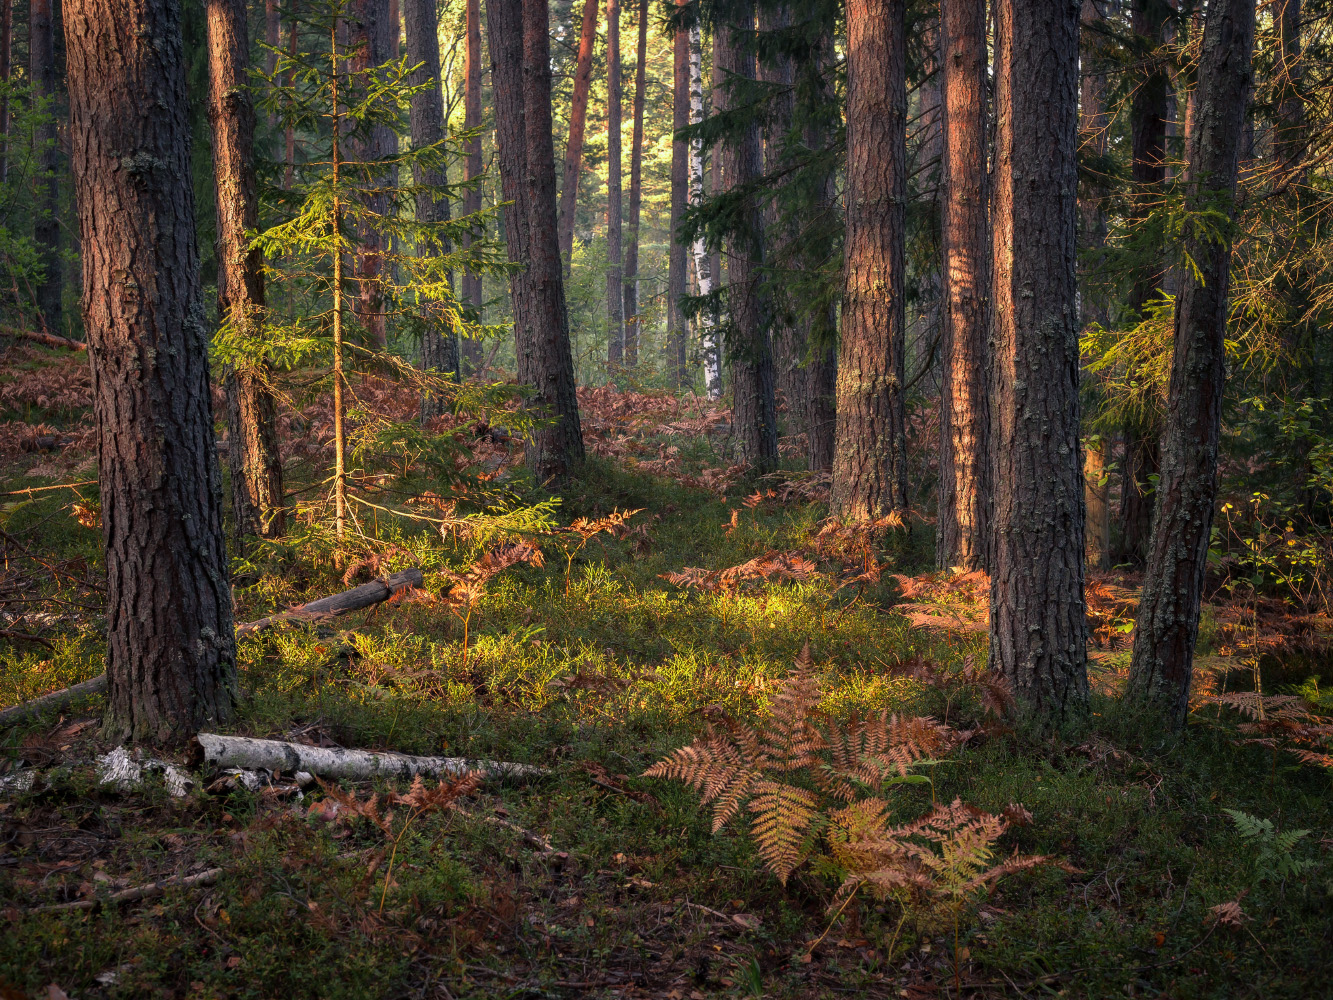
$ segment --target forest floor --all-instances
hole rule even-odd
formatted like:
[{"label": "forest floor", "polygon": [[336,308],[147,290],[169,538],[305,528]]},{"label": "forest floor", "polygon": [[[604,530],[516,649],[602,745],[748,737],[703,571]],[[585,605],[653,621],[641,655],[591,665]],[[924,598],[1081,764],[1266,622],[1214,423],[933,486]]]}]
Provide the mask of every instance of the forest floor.
[{"label": "forest floor", "polygon": [[[235,567],[237,620],[242,622],[411,564],[425,571],[423,591],[333,622],[287,624],[239,644],[242,711],[225,731],[319,744],[541,764],[550,775],[524,784],[485,784],[457,809],[420,810],[368,800],[390,786],[298,789],[289,775],[267,776],[255,788],[207,774],[180,798],[153,781],[124,791],[98,782],[99,703],[0,733],[0,997],[238,998],[867,996],[1268,998],[1333,996],[1333,804],[1328,773],[1269,747],[1238,744],[1236,718],[1200,697],[1184,734],[1171,737],[1129,714],[1117,700],[1133,613],[1132,579],[1102,577],[1090,584],[1094,687],[1091,716],[1056,735],[988,723],[965,687],[925,683],[902,664],[935,663],[946,674],[985,654],[984,586],[975,576],[928,574],[931,526],[918,523],[867,562],[861,541],[824,532],[820,482],[795,473],[756,483],[719,460],[725,415],[659,398],[597,390],[582,399],[595,457],[560,497],[558,527],[631,509],[634,516],[589,538],[553,527],[528,537],[545,551],[545,566],[518,565],[492,577],[471,611],[445,595],[496,537],[410,525],[368,508],[356,548],[340,569],[319,523],[298,523],[289,542],[264,548]],[[999,850],[1054,855],[1067,864],[1012,874],[950,928],[902,920],[897,904],[867,899],[831,917],[836,878],[806,866],[783,885],[765,871],[743,821],[716,833],[692,789],[639,775],[721,715],[758,719],[807,642],[831,717],[886,707],[986,729],[930,770],[931,784],[904,786],[895,800],[912,816],[956,797],[986,810],[1021,802],[1033,821],[1004,835]],[[101,671],[96,510],[64,490],[8,496],[0,512],[6,547],[6,641],[0,644],[0,708]],[[0,427],[3,490],[90,479],[83,362],[13,347],[0,399],[14,419]],[[1261,681],[1274,694],[1328,670],[1315,621],[1217,604],[1205,616],[1201,677],[1234,690],[1254,685],[1242,654],[1267,638]],[[509,473],[520,456],[495,433],[461,429],[485,487],[545,499]],[[285,416],[284,438],[318,483],[320,416]],[[217,869],[216,878],[135,901],[107,902],[115,891]],[[716,592],[667,580],[691,567],[717,570],[760,561]],[[457,484],[416,471],[410,493],[457,493]],[[1225,808],[1272,822],[1269,832],[1245,833]],[[1244,915],[1220,921],[1218,908],[1234,900]],[[41,909],[98,900],[90,909]]]}]

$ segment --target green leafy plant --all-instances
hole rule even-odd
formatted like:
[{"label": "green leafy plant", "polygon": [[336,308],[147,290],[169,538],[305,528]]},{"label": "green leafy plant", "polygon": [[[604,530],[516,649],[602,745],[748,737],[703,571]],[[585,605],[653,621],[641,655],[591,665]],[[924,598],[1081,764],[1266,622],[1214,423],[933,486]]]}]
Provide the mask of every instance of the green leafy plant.
[{"label": "green leafy plant", "polygon": [[1222,810],[1234,823],[1240,836],[1252,850],[1251,864],[1257,882],[1280,884],[1291,878],[1300,876],[1315,866],[1314,860],[1298,858],[1295,851],[1300,842],[1312,833],[1309,829],[1278,831],[1270,819],[1257,817],[1239,810],[1227,808]]}]

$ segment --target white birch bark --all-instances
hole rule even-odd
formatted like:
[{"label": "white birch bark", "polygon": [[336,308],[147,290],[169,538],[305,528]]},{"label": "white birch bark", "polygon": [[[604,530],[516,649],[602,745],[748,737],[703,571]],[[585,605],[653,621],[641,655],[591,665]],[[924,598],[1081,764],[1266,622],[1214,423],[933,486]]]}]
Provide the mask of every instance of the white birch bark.
[{"label": "white birch bark", "polygon": [[[703,356],[706,392],[709,399],[719,399],[722,393],[721,376],[721,355],[718,340],[716,315],[704,314],[699,323]],[[696,23],[690,29],[689,42],[690,46],[689,65],[690,125],[696,125],[703,121],[703,102],[701,56],[701,29]],[[689,164],[689,203],[697,206],[704,198],[704,176],[702,141],[696,138],[690,141]],[[714,289],[711,261],[703,239],[700,235],[691,246],[699,295],[704,296],[712,293]]]}]

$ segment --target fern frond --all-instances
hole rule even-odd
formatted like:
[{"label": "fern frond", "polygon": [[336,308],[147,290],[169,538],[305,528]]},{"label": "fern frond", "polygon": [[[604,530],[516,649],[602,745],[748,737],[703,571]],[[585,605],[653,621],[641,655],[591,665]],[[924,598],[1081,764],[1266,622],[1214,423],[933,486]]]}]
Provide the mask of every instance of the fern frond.
[{"label": "fern frond", "polygon": [[751,829],[760,853],[768,867],[784,886],[790,875],[805,859],[809,852],[807,836],[820,803],[810,791],[773,781],[761,781],[756,784],[754,797],[749,807],[753,817]]},{"label": "fern frond", "polygon": [[817,761],[817,756],[827,745],[826,739],[814,723],[820,697],[819,685],[811,662],[808,657],[804,662],[798,661],[797,667],[779,686],[773,698],[770,718],[761,733],[765,755],[775,769],[788,772],[813,766]]}]

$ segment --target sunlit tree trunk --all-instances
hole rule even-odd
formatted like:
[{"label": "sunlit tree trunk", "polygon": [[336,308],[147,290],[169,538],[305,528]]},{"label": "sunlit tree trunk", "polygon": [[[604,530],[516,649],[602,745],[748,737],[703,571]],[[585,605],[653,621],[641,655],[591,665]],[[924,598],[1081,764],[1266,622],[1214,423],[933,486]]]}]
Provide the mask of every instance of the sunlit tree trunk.
[{"label": "sunlit tree trunk", "polygon": [[[479,0],[466,0],[466,35],[464,113],[464,130],[471,134],[482,124],[482,96],[481,91],[482,69],[481,17]],[[464,142],[464,180],[468,185],[464,193],[463,212],[470,215],[480,211],[482,206],[482,193],[480,182],[483,172],[481,136],[475,134]],[[465,271],[462,278],[462,301],[480,314],[484,305],[483,278],[475,272]],[[473,375],[482,364],[481,345],[476,339],[465,337],[461,345],[466,372]],[[463,236],[463,248],[471,248],[473,241],[471,232]]]},{"label": "sunlit tree trunk", "polygon": [[[1177,728],[1185,723],[1211,526],[1216,502],[1218,447],[1225,376],[1225,343],[1232,244],[1229,228],[1190,229],[1184,248],[1199,270],[1184,272],[1175,315],[1174,347],[1162,460],[1152,538],[1139,606],[1127,695],[1157,706]],[[1217,0],[1206,12],[1196,94],[1197,107],[1187,139],[1186,212],[1223,211],[1233,216],[1238,162],[1252,80],[1251,60],[1255,26],[1255,0]]]},{"label": "sunlit tree trunk", "polygon": [[1079,443],[1079,362],[1075,248],[1079,9],[1065,0],[999,0],[997,11],[995,168],[993,198],[991,440],[993,497],[990,618],[990,664],[1006,676],[1028,708],[1055,721],[1082,711],[1088,697],[1084,587],[1084,495]]},{"label": "sunlit tree trunk", "polygon": [[645,107],[648,0],[640,0],[636,54],[636,79],[633,106],[633,117],[629,219],[629,238],[625,258],[623,299],[625,324],[624,363],[632,367],[639,363],[639,343],[640,339],[638,293],[638,264],[642,198],[643,121]]},{"label": "sunlit tree trunk", "polygon": [[[245,0],[208,0],[206,9],[209,59],[209,118],[212,132],[214,180],[217,212],[218,317],[248,340],[261,340],[266,310],[262,254],[249,246],[248,233],[258,229],[258,201],[254,159],[255,114],[248,79],[249,52]],[[241,363],[226,373],[233,530],[239,548],[248,536],[276,537],[284,533],[283,478],[277,440],[275,402],[268,387],[269,365]]]},{"label": "sunlit tree trunk", "polygon": [[554,419],[547,425],[533,429],[525,443],[528,466],[540,482],[564,477],[584,457],[557,234],[555,172],[552,132],[548,9],[546,0],[488,0],[487,21],[492,60],[499,161],[503,194],[506,243],[510,260],[525,266],[510,277],[519,382],[535,389],[534,405]]},{"label": "sunlit tree trunk", "polygon": [[[680,130],[688,126],[690,119],[690,29],[677,29],[673,39],[673,137],[670,179],[671,205],[668,271],[668,329],[666,365],[676,389],[684,388],[686,380],[686,368],[688,325],[680,303],[688,289],[687,272],[687,248],[677,235],[677,228],[688,202],[689,144],[679,138]],[[685,6],[689,0],[676,0],[678,6]]]},{"label": "sunlit tree trunk", "polygon": [[986,569],[989,497],[987,387],[989,366],[987,354],[990,260],[986,167],[987,83],[986,0],[941,0],[941,58],[944,83],[942,171],[943,197],[942,223],[944,298],[941,338],[942,363],[940,481],[935,561],[940,568]]},{"label": "sunlit tree trunk", "polygon": [[[233,620],[208,367],[208,337],[199,274],[180,8],[173,0],[66,0],[63,8],[70,98],[72,164],[83,248],[83,313],[89,348],[107,576],[107,737],[176,742],[232,716],[237,690]],[[144,168],[126,168],[127,149]]]},{"label": "sunlit tree trunk", "polygon": [[608,363],[613,366],[623,363],[624,333],[622,250],[622,144],[621,131],[622,109],[622,76],[619,31],[620,9],[619,0],[607,0],[608,135],[607,198],[607,230],[608,264],[606,287],[608,318]]},{"label": "sunlit tree trunk", "polygon": [[[437,17],[435,0],[405,0],[403,8],[408,62],[419,67],[410,80],[414,86],[430,84],[411,96],[409,126],[413,147],[419,149],[432,146],[444,139],[443,106]],[[459,367],[457,334],[447,318],[436,316],[422,333],[421,368],[457,375]],[[419,222],[441,222],[450,219],[450,207],[447,194],[421,190],[415,197],[415,216]],[[447,183],[447,169],[416,164],[414,168],[414,184],[424,188],[443,188]],[[444,412],[446,401],[440,394],[428,392],[423,396],[421,413],[424,420]],[[452,292],[453,276],[450,271],[447,281]]]},{"label": "sunlit tree trunk", "polygon": [[[709,399],[718,400],[722,394],[721,353],[716,310],[707,310],[700,318],[701,347],[705,381],[705,391]],[[703,121],[704,113],[703,97],[701,29],[696,21],[689,30],[690,124],[697,125]],[[709,254],[703,236],[698,236],[691,245],[699,296],[707,296],[714,292],[719,275],[714,256]],[[704,200],[704,161],[702,140],[696,138],[690,142],[689,163],[689,203],[696,206]]]},{"label": "sunlit tree trunk", "polygon": [[[836,440],[837,306],[831,300],[822,316],[807,316],[804,320],[803,338],[807,344],[808,355],[805,384],[806,428],[809,436],[807,466],[811,471],[831,471],[833,464]],[[835,60],[831,31],[820,40],[820,74],[823,97],[828,101],[833,101],[832,85],[829,80]],[[830,166],[813,206],[819,214],[835,215],[837,194],[835,172]],[[810,150],[827,148],[831,140],[828,128],[812,121],[806,125],[804,140]]]},{"label": "sunlit tree trunk", "polygon": [[598,0],[585,0],[582,18],[582,26],[573,87],[569,130],[563,168],[563,181],[559,205],[560,245],[566,276],[570,274],[577,209],[577,199],[583,151],[599,5]]},{"label": "sunlit tree trunk", "polygon": [[[751,195],[740,209],[728,241],[728,352],[731,363],[733,390],[733,433],[740,447],[741,458],[755,469],[764,472],[776,466],[778,456],[773,363],[768,328],[770,316],[763,287],[764,241],[762,212]],[[744,80],[755,80],[757,67],[746,36],[754,30],[754,0],[736,0],[727,7],[725,21],[717,26],[717,72]],[[722,142],[722,181],[728,191],[751,184],[762,175],[762,153],[758,124],[750,123]],[[732,91],[725,94],[726,106],[731,107]]]},{"label": "sunlit tree trunk", "polygon": [[837,422],[831,507],[838,516],[854,520],[882,517],[891,511],[905,511],[907,502],[904,399],[904,274],[905,210],[907,194],[905,0],[849,0],[847,15],[848,35],[846,226],[843,300],[837,375]]},{"label": "sunlit tree trunk", "polygon": [[60,253],[59,195],[60,153],[58,138],[56,99],[58,81],[54,49],[53,0],[31,0],[29,11],[29,76],[34,104],[44,101],[47,113],[39,127],[34,130],[35,163],[38,173],[35,187],[33,232],[42,269],[42,276],[36,287],[36,303],[40,320],[48,332],[61,334],[63,277]]}]

